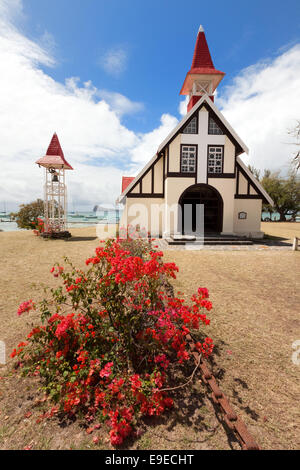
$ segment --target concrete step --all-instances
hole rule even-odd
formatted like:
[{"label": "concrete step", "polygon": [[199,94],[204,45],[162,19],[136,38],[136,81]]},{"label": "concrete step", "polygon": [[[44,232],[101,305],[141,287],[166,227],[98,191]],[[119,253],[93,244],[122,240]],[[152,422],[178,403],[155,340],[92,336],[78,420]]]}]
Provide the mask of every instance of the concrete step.
[{"label": "concrete step", "polygon": [[215,239],[217,238],[212,239],[212,238],[208,239],[206,238],[200,239],[200,238],[192,241],[190,240],[174,240],[171,238],[166,238],[167,244],[176,246],[182,245],[182,246],[187,244],[192,245],[247,245],[253,245],[253,242],[251,240],[241,239],[233,239],[223,238]]}]

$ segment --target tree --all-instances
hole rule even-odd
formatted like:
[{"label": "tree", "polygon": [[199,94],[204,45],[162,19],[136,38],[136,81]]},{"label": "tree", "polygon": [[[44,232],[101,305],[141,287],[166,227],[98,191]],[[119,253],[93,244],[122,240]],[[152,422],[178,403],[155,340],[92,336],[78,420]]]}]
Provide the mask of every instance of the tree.
[{"label": "tree", "polygon": [[260,180],[260,170],[249,164],[248,167],[248,168],[258,181]]},{"label": "tree", "polygon": [[[296,145],[299,149],[300,145],[300,121],[298,120],[296,125],[295,128],[292,129],[288,131],[288,134],[292,135],[296,140],[297,141],[292,144]],[[294,157],[293,156],[293,161],[296,171],[300,168],[300,150],[297,150]]]},{"label": "tree", "polygon": [[271,212],[275,210],[280,214],[280,221],[286,221],[286,216],[289,215],[293,221],[300,209],[300,181],[295,172],[291,171],[286,179],[280,177],[280,172],[271,173],[271,170],[265,170],[261,183],[264,188],[268,193],[274,202],[274,206],[266,205],[264,206],[264,210]]},{"label": "tree", "polygon": [[19,212],[11,214],[11,217],[16,221],[19,228],[32,229],[36,227],[37,219],[39,217],[44,217],[44,203],[42,199],[37,199],[37,200],[28,204],[24,204],[20,205],[20,209]]}]

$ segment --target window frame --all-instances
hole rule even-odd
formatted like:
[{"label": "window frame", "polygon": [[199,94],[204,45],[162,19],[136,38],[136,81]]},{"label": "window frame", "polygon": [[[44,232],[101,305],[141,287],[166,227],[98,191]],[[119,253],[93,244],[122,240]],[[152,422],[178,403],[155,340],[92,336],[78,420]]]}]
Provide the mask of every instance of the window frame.
[{"label": "window frame", "polygon": [[[189,176],[193,176],[193,177],[197,174],[198,156],[198,145],[196,144],[181,144],[180,147],[180,174],[182,174],[188,177]],[[195,149],[195,169],[193,172],[189,171],[187,172],[182,170],[183,147],[194,147]]]},{"label": "window frame", "polygon": [[[181,134],[188,135],[195,135],[199,134],[199,128],[198,115],[195,115],[191,117],[185,125],[181,132]],[[184,129],[190,124],[193,119],[197,120],[196,121],[196,132],[194,133],[190,133],[184,132]]]},{"label": "window frame", "polygon": [[[214,177],[216,174],[218,178],[218,176],[223,174],[224,172],[224,147],[226,146],[219,144],[209,144],[207,147],[207,173],[208,177]],[[220,172],[210,172],[209,169],[209,160],[210,148],[221,148],[222,150],[221,170]]]},{"label": "window frame", "polygon": [[[217,123],[217,120],[210,114],[209,113],[208,122],[208,135],[226,135],[223,130],[222,125],[221,127],[218,121]],[[221,130],[221,134],[218,134],[210,133],[210,120],[212,120],[218,127]]]}]

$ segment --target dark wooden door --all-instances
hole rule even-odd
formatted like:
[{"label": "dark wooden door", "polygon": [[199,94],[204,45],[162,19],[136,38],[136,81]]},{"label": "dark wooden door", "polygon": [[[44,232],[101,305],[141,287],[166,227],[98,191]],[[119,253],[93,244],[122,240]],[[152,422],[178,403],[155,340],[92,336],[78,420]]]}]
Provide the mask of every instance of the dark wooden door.
[{"label": "dark wooden door", "polygon": [[[223,202],[219,193],[213,188],[207,185],[195,185],[184,192],[180,200],[180,204],[182,209],[182,233],[186,234],[194,233],[215,234],[222,232],[223,206]],[[200,223],[199,217],[201,213],[200,204],[203,204],[204,210],[204,230]],[[198,225],[197,222],[197,213],[198,215]]]}]

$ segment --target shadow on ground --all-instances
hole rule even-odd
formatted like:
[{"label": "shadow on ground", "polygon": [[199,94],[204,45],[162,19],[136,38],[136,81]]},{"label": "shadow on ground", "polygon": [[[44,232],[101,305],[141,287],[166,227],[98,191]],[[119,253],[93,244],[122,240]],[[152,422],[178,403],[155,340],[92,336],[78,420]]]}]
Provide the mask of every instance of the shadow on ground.
[{"label": "shadow on ground", "polygon": [[65,239],[66,242],[72,242],[76,241],[74,242],[83,241],[92,241],[97,239],[99,237],[88,236],[86,237],[72,237],[68,239]]}]

